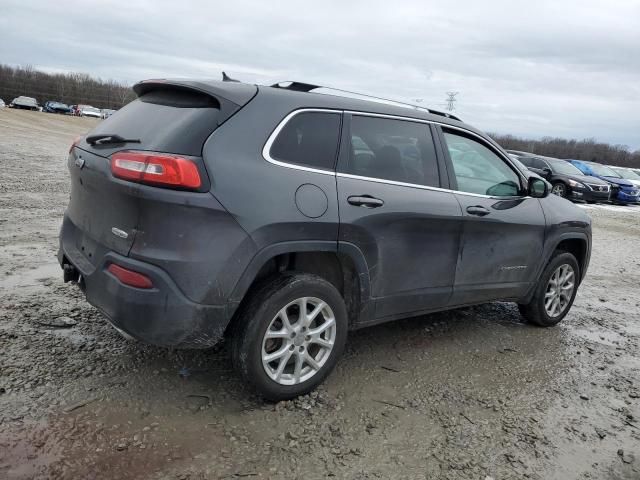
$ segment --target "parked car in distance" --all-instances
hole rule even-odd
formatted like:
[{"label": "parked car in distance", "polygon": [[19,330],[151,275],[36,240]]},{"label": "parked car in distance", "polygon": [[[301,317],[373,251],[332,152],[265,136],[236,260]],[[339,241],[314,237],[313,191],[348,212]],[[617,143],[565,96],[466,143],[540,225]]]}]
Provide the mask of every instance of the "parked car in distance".
[{"label": "parked car in distance", "polygon": [[20,96],[13,99],[9,106],[13,108],[20,109],[25,109],[35,111],[37,111],[39,107],[37,101],[33,97]]},{"label": "parked car in distance", "polygon": [[91,117],[100,118],[102,117],[101,112],[100,110],[94,107],[87,105],[78,105],[77,108],[78,115],[82,117],[87,116]]},{"label": "parked car in distance", "polygon": [[101,109],[101,118],[105,119],[112,115],[117,110],[109,109]]},{"label": "parked car in distance", "polygon": [[640,202],[640,189],[629,181],[624,179],[617,173],[610,168],[604,165],[598,163],[579,160],[568,160],[584,174],[590,176],[598,178],[607,182],[611,185],[610,201],[626,204]]},{"label": "parked car in distance", "polygon": [[63,103],[55,101],[46,101],[43,107],[44,112],[52,113],[56,113],[67,114],[71,113],[71,108],[67,105]]},{"label": "parked car in distance", "polygon": [[519,151],[515,150],[508,149],[507,152],[507,153],[518,156],[519,157],[528,157],[535,156],[535,154],[530,152]]},{"label": "parked car in distance", "polygon": [[549,193],[547,181],[516,167],[504,150],[486,135],[447,113],[390,102],[313,92],[317,86],[296,82],[268,87],[234,82],[171,80],[149,80],[133,86],[138,98],[72,144],[68,159],[72,191],[60,234],[59,260],[65,281],[78,282],[88,301],[99,309],[117,329],[141,341],[179,348],[207,348],[228,336],[234,368],[266,398],[279,401],[309,392],[330,373],[343,349],[350,330],[420,314],[498,300],[516,302],[526,320],[543,327],[555,325],[567,315],[588,267],[591,249],[591,219],[583,210]]},{"label": "parked car in distance", "polygon": [[2,100],[4,99],[0,99],[0,108],[4,108],[6,106],[4,101]]},{"label": "parked car in distance", "polygon": [[612,170],[616,172],[620,177],[633,183],[636,187],[640,187],[640,174],[630,168],[627,168],[615,166],[609,166]]},{"label": "parked car in distance", "polygon": [[610,193],[610,184],[596,177],[584,175],[579,169],[570,163],[564,160],[549,157],[533,156],[519,157],[520,161],[529,169],[543,177],[551,183],[551,192],[561,197],[576,201],[594,202],[603,201],[608,201]]}]

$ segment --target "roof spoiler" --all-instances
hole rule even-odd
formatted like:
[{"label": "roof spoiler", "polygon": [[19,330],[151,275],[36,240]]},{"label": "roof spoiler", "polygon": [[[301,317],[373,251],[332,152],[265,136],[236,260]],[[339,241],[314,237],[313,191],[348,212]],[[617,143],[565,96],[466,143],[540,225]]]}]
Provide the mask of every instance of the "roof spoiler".
[{"label": "roof spoiler", "polygon": [[220,105],[220,123],[227,119],[250,101],[257,94],[257,86],[246,84],[231,80],[225,81],[211,81],[205,82],[175,79],[153,79],[141,81],[133,86],[133,90],[138,97],[155,90],[172,89],[187,91],[189,90],[199,92],[215,98]]}]

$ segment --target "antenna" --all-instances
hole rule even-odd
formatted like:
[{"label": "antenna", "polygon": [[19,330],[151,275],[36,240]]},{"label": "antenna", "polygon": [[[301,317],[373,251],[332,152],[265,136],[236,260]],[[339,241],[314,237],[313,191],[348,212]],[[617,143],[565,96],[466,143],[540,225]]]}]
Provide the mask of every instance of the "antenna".
[{"label": "antenna", "polygon": [[454,111],[455,109],[456,96],[460,93],[458,92],[446,92],[446,93],[448,97],[446,101],[447,103],[447,110],[450,111]]},{"label": "antenna", "polygon": [[227,73],[223,71],[222,74],[222,81],[227,82],[239,82],[239,80],[230,77],[226,74]]}]

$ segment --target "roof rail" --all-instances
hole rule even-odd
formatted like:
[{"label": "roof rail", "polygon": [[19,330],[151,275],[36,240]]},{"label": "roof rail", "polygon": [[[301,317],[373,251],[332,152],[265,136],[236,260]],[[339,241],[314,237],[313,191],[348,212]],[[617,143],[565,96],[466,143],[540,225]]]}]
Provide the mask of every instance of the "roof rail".
[{"label": "roof rail", "polygon": [[403,107],[408,107],[419,110],[422,110],[432,114],[438,115],[455,120],[460,121],[460,118],[452,114],[427,108],[417,105],[405,102],[378,97],[371,95],[335,88],[294,81],[285,81],[271,85],[271,87],[301,92],[310,92],[317,89],[324,89],[349,95],[359,97],[364,97],[365,99]]},{"label": "roof rail", "polygon": [[286,82],[281,82],[271,85],[271,87],[285,89],[294,91],[305,92],[309,92],[315,89],[320,88],[324,88],[324,87],[317,85],[310,84],[301,82],[291,81],[284,81]]}]

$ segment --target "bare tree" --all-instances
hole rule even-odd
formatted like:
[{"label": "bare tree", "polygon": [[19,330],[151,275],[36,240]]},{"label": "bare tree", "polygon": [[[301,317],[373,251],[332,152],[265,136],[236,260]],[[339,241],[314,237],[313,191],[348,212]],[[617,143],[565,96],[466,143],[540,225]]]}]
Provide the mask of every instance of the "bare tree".
[{"label": "bare tree", "polygon": [[134,94],[129,86],[112,80],[104,81],[83,73],[60,73],[52,74],[36,70],[32,66],[16,67],[0,64],[0,97],[7,102],[20,95],[34,97],[41,105],[50,100],[58,101],[69,104],[89,104],[99,108],[119,108],[135,98]]},{"label": "bare tree", "polygon": [[640,150],[631,153],[629,146],[619,144],[615,145],[599,142],[594,137],[581,140],[546,137],[539,140],[528,139],[507,135],[490,134],[490,136],[506,149],[519,150],[541,155],[565,159],[573,159],[593,161],[605,164],[640,168]]}]

